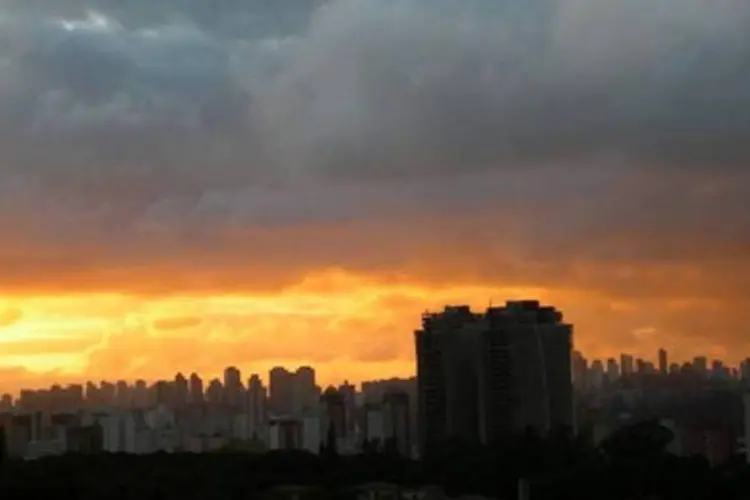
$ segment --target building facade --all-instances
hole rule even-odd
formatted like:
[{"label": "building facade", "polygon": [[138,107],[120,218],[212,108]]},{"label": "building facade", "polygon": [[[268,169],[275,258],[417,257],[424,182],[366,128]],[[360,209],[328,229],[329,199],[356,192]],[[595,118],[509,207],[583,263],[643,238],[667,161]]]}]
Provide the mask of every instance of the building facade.
[{"label": "building facade", "polygon": [[544,433],[556,427],[573,425],[572,348],[572,326],[564,323],[561,313],[554,308],[541,306],[538,301],[512,301],[501,307],[491,307],[481,314],[473,313],[468,306],[448,306],[440,313],[424,313],[422,328],[415,332],[417,359],[418,391],[419,444],[423,454],[448,439],[489,443],[531,426]]}]

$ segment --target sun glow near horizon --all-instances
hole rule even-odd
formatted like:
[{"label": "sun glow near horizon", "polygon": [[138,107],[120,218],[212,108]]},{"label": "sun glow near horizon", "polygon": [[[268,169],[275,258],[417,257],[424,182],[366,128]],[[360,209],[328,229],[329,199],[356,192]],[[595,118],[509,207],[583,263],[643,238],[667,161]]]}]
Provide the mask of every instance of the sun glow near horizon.
[{"label": "sun glow near horizon", "polygon": [[[331,270],[306,276],[297,284],[273,293],[179,293],[151,296],[106,293],[31,294],[3,297],[0,307],[0,369],[23,369],[22,381],[65,382],[85,377],[116,379],[157,378],[170,376],[179,370],[218,375],[225,366],[236,365],[248,370],[264,372],[276,364],[313,364],[318,370],[323,382],[411,375],[413,371],[413,330],[418,327],[421,312],[427,308],[438,308],[445,304],[464,303],[484,308],[490,300],[545,296],[546,290],[539,288],[506,288],[483,286],[432,286],[404,283],[383,283],[362,275]],[[1,389],[17,391],[19,381],[6,377]]]}]

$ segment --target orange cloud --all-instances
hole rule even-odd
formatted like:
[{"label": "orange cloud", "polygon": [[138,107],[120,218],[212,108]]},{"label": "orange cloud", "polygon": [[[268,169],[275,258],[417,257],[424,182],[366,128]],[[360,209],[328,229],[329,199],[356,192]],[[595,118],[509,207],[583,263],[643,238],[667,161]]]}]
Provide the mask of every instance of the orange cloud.
[{"label": "orange cloud", "polygon": [[[716,253],[708,240],[688,245],[681,259],[659,259],[662,248],[673,248],[679,237],[668,233],[652,235],[613,231],[593,240],[547,237],[537,242],[532,218],[513,222],[514,213],[498,216],[485,212],[467,216],[412,215],[396,220],[369,218],[353,222],[266,228],[220,225],[209,234],[199,232],[188,240],[166,227],[151,228],[145,238],[133,237],[130,245],[117,245],[95,238],[69,239],[51,246],[32,238],[17,238],[0,250],[0,300],[2,305],[0,339],[0,368],[23,368],[23,375],[0,380],[0,389],[16,390],[19,384],[47,384],[52,381],[115,378],[123,379],[170,377],[177,371],[198,371],[208,376],[218,375],[226,365],[238,365],[245,373],[264,372],[274,365],[315,364],[323,383],[413,374],[413,333],[424,309],[465,302],[477,308],[515,298],[537,298],[557,306],[576,327],[576,346],[592,356],[609,356],[624,351],[647,357],[663,346],[675,357],[728,352],[732,362],[750,353],[744,322],[737,312],[750,307],[746,294],[750,281],[750,263],[732,248]],[[637,333],[646,324],[654,329],[647,337]],[[647,241],[654,253],[637,250]],[[499,224],[503,231],[489,231]]]},{"label": "orange cloud", "polygon": [[[504,287],[497,285],[439,285],[395,280],[389,284],[381,278],[333,270],[307,275],[296,284],[275,292],[136,296],[111,294],[25,295],[5,299],[27,313],[7,331],[0,349],[0,366],[24,368],[23,377],[9,378],[0,384],[3,390],[17,390],[19,383],[35,385],[64,381],[111,379],[163,378],[195,370],[207,376],[218,376],[226,365],[238,365],[246,375],[256,371],[264,375],[273,365],[315,365],[322,383],[329,383],[414,374],[413,330],[419,326],[420,312],[449,303],[467,303],[478,309],[508,299],[534,297],[560,307],[567,319],[576,325],[576,346],[594,356],[609,356],[625,350],[642,356],[652,356],[658,347],[665,346],[673,356],[689,357],[701,352],[712,355],[724,352],[716,347],[731,344],[738,347],[731,353],[740,358],[748,343],[733,335],[734,316],[721,316],[714,310],[704,318],[686,315],[684,309],[667,307],[660,299],[628,300],[627,307],[607,295],[593,291],[549,287]],[[648,325],[648,335],[643,336],[643,325]]]},{"label": "orange cloud", "polygon": [[199,317],[194,317],[186,316],[183,317],[158,318],[153,321],[153,326],[158,330],[177,330],[199,326],[203,321],[203,319]]},{"label": "orange cloud", "polygon": [[[0,104],[0,235],[0,369],[19,370],[0,380],[5,386],[89,377],[165,377],[179,369],[218,373],[226,363],[262,371],[277,363],[315,363],[324,380],[389,376],[413,371],[413,333],[423,309],[464,302],[479,308],[514,297],[535,297],[558,306],[576,326],[577,347],[599,357],[625,350],[646,356],[662,345],[678,356],[728,352],[737,359],[750,350],[744,314],[750,307],[750,218],[746,217],[750,183],[747,123],[748,49],[735,43],[750,21],[750,2],[726,2],[722,9],[711,4],[710,24],[701,9],[632,9],[633,2],[600,2],[602,9],[566,7],[495,13],[459,8],[466,23],[442,23],[447,13],[430,2],[399,10],[396,25],[387,2],[334,2],[325,9],[299,11],[298,27],[276,25],[269,10],[268,41],[226,32],[181,1],[167,24],[186,20],[191,35],[179,40],[159,36],[143,39],[142,13],[100,4],[97,21],[123,28],[97,30],[97,38],[75,32],[95,20],[70,18],[70,6],[59,0],[39,9],[35,2],[17,2],[18,29],[9,31]],[[253,2],[231,2],[239,20],[266,16]],[[163,56],[165,74],[180,74],[180,81],[153,77],[150,49]],[[666,26],[676,11],[689,43],[675,43]],[[285,50],[246,50],[281,37]],[[682,58],[685,53],[706,54],[709,46],[723,57]],[[370,79],[350,78],[364,60]],[[202,61],[185,72],[183,52]],[[395,49],[406,43],[415,57],[403,59]],[[66,35],[50,49],[48,36],[56,30]],[[149,31],[160,33],[160,21],[149,19]],[[156,100],[142,107],[145,88]],[[91,41],[111,47],[103,53]]]},{"label": "orange cloud", "polygon": [[0,328],[11,326],[21,319],[23,315],[23,313],[20,309],[16,308],[11,308],[0,311]]}]

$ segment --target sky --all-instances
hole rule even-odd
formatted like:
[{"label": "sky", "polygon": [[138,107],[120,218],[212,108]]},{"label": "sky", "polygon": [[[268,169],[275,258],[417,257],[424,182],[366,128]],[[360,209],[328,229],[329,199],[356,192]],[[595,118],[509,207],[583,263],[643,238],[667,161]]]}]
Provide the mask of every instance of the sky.
[{"label": "sky", "polygon": [[229,365],[264,374],[270,366],[314,364],[323,383],[413,374],[413,334],[423,310],[462,302],[481,308],[513,298],[536,298],[558,307],[575,327],[575,346],[594,357],[627,352],[650,357],[661,346],[680,359],[703,353],[733,362],[750,355],[750,140],[750,2],[743,0],[529,0],[522,2],[423,0],[128,0],[0,0],[0,391],[91,379],[153,379],[196,370],[212,377]]}]

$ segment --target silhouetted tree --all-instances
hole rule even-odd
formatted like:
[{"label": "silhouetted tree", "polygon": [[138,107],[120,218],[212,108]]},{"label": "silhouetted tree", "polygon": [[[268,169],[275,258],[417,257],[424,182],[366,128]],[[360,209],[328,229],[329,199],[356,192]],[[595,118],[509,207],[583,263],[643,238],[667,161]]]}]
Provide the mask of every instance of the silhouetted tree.
[{"label": "silhouetted tree", "polygon": [[644,463],[645,460],[651,460],[659,457],[665,453],[667,447],[674,438],[673,432],[655,420],[650,420],[627,426],[615,432],[601,443],[600,447],[611,460],[618,461],[628,460]]},{"label": "silhouetted tree", "polygon": [[477,494],[493,498],[514,498],[519,476],[529,480],[533,500],[566,498],[628,500],[639,498],[714,500],[745,500],[750,489],[750,467],[739,458],[719,468],[711,468],[705,459],[676,457],[663,451],[668,436],[653,422],[621,430],[598,449],[560,433],[531,437],[522,433],[513,439],[509,436],[491,447],[457,441],[441,443],[444,452],[428,463],[376,452],[354,456],[342,455],[331,461],[328,449],[336,451],[335,432],[329,432],[322,440],[323,457],[300,450],[278,450],[256,455],[231,451],[216,454],[164,453],[141,456],[122,454],[71,454],[32,461],[8,460],[0,474],[0,499],[35,495],[54,495],[63,490],[72,497],[86,500],[90,498],[137,499],[161,498],[185,500],[259,498],[279,485],[306,485],[321,491],[319,495],[305,498],[339,498],[363,483],[382,481],[405,485],[441,484],[452,495]]}]

